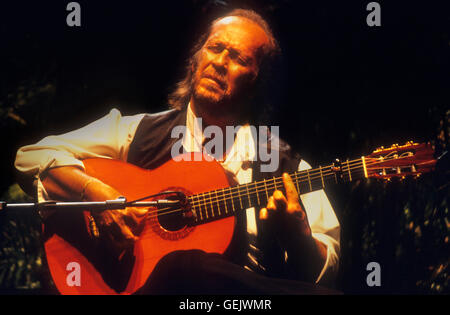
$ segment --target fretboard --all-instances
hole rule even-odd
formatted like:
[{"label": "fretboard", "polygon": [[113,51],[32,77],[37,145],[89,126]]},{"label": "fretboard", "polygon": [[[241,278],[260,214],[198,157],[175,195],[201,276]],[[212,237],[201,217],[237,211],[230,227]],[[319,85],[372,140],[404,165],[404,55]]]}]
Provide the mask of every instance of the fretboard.
[{"label": "fretboard", "polygon": [[[195,219],[194,224],[200,224],[213,221],[234,215],[241,210],[253,207],[264,207],[276,189],[284,192],[284,186],[282,177],[273,177],[273,178],[225,188],[192,195],[188,197]],[[362,158],[356,160],[348,161],[341,163],[339,168],[336,168],[335,164],[317,168],[294,172],[290,174],[297,191],[300,195],[326,188],[327,186],[341,182],[346,182],[365,177],[365,168],[364,159]]]}]

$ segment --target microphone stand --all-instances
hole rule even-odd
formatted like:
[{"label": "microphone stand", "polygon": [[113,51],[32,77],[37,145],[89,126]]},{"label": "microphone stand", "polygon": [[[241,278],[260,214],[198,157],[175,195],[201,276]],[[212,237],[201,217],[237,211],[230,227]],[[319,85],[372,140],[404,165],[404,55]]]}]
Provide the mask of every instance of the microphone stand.
[{"label": "microphone stand", "polygon": [[173,200],[161,199],[153,201],[137,201],[127,202],[126,197],[120,197],[114,200],[86,202],[68,202],[48,201],[32,203],[8,203],[4,201],[0,201],[0,211],[11,210],[26,210],[26,209],[39,211],[44,210],[84,210],[88,209],[92,211],[117,210],[125,209],[127,207],[148,207],[163,208],[181,205],[179,200]]},{"label": "microphone stand", "polygon": [[[135,200],[128,203],[125,197],[119,197],[113,200],[86,202],[68,202],[48,201],[32,203],[8,203],[4,201],[0,201],[0,214],[6,211],[15,210],[35,210],[39,213],[44,210],[54,210],[63,211],[72,210],[79,211],[88,209],[91,213],[95,211],[114,210],[121,210],[127,207],[147,207],[164,208],[178,206],[182,206],[185,201],[185,196],[178,192],[165,192]],[[141,200],[160,195],[166,194],[168,193],[173,193],[179,197],[181,197],[181,200],[174,200],[162,199],[151,201],[143,201]],[[89,215],[89,227],[94,238],[99,238],[99,232],[95,221],[91,215]]]}]

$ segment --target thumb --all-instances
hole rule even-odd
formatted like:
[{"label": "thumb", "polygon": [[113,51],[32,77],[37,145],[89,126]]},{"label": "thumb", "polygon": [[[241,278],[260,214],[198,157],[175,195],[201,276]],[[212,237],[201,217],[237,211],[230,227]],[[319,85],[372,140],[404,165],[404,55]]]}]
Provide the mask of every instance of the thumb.
[{"label": "thumb", "polygon": [[134,208],[130,208],[132,214],[136,216],[137,217],[141,217],[145,216],[148,212],[148,209],[144,208],[138,208],[132,207]]},{"label": "thumb", "polygon": [[138,237],[136,237],[128,226],[124,225],[120,227],[121,229],[122,234],[124,238],[125,239],[131,241],[137,241],[138,239]]}]

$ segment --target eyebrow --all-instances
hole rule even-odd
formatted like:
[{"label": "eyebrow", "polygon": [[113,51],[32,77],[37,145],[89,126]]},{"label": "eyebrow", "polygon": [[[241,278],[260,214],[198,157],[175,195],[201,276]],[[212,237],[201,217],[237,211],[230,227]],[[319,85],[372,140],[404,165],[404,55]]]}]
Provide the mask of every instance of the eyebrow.
[{"label": "eyebrow", "polygon": [[217,38],[212,38],[206,42],[207,45],[214,44],[218,44],[225,47],[231,52],[229,53],[235,53],[240,57],[244,58],[247,62],[248,61],[252,59],[252,57],[245,54],[243,54],[241,50],[235,48],[229,47],[221,41],[216,39]]}]

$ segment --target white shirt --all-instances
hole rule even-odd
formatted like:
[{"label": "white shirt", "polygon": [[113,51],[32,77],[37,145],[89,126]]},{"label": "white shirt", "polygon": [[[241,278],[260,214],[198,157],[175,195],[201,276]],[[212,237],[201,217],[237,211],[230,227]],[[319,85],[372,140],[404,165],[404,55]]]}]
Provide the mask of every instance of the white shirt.
[{"label": "white shirt", "polygon": [[[112,109],[109,114],[77,130],[55,136],[48,136],[35,144],[22,147],[18,150],[15,165],[19,171],[34,178],[39,201],[47,200],[48,196],[42,183],[39,175],[49,168],[64,166],[75,166],[84,170],[83,159],[90,158],[106,158],[126,161],[130,145],[133,139],[138,126],[145,114],[130,116],[122,116],[118,110]],[[326,261],[315,283],[322,283],[333,281],[337,272],[340,247],[340,225],[324,190],[317,190],[300,196],[305,209],[313,237],[324,244],[327,248],[327,256]],[[234,143],[227,153],[224,160],[219,161],[224,168],[234,174],[239,184],[249,183],[252,178],[252,168],[242,168],[244,160],[252,161],[256,153],[250,126],[244,124],[238,131]],[[189,105],[188,107],[185,136],[182,141],[185,152],[201,151],[204,136]],[[246,210],[247,226],[247,233],[257,236],[257,230],[255,208],[250,208]],[[299,165],[298,170],[303,170],[311,168],[309,164],[302,160]]]}]

